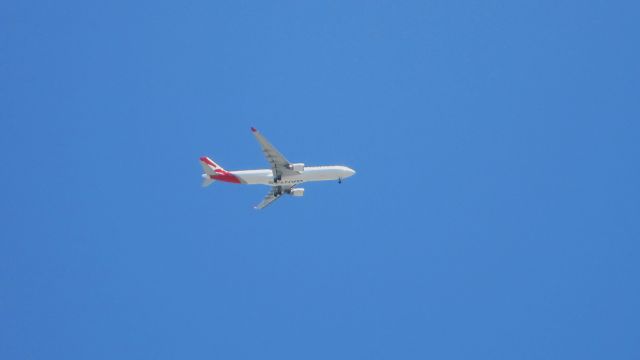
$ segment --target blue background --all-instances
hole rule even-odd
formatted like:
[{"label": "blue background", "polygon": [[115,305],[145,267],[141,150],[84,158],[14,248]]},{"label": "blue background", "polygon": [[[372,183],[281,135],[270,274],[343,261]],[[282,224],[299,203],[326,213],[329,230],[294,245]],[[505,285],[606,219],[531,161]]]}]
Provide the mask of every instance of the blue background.
[{"label": "blue background", "polygon": [[[471,359],[638,359],[640,355],[640,212],[639,5],[632,1],[555,1],[280,2],[146,1],[135,2],[7,1],[0,3],[0,359]],[[229,170],[267,167],[249,126],[257,126],[290,160],[311,165],[345,164],[359,172],[342,183],[307,183],[305,198],[284,198],[263,211],[252,210],[269,189],[218,183],[202,190],[198,157],[206,154]]]}]

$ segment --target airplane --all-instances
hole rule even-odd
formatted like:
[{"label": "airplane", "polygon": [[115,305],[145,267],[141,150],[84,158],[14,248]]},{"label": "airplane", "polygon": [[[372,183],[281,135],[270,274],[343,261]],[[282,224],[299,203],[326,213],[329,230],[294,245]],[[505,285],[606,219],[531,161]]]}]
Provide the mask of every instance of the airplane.
[{"label": "airplane", "polygon": [[307,166],[303,163],[291,163],[259,132],[255,128],[251,127],[252,132],[258,141],[268,161],[271,165],[271,169],[227,171],[208,157],[204,156],[199,159],[204,172],[202,186],[206,187],[217,181],[239,184],[259,184],[271,186],[271,190],[262,201],[253,208],[258,209],[263,209],[285,194],[300,197],[304,195],[304,189],[295,187],[305,182],[336,180],[340,183],[357,172],[347,166]]}]

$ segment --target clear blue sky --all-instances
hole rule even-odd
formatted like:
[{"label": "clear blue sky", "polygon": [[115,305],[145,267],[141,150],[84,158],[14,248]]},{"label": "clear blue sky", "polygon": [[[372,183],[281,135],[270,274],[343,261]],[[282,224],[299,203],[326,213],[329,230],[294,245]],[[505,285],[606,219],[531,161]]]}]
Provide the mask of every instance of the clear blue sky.
[{"label": "clear blue sky", "polygon": [[[7,1],[0,3],[0,359],[638,359],[640,355],[640,65],[638,3],[633,1],[372,1],[358,2],[184,1]],[[253,210],[268,188],[217,184],[202,190],[198,157],[207,154],[229,170],[267,167],[249,126],[256,126],[291,160],[313,165],[345,164],[359,172],[343,183],[307,184],[305,198],[284,198],[262,212]]]}]

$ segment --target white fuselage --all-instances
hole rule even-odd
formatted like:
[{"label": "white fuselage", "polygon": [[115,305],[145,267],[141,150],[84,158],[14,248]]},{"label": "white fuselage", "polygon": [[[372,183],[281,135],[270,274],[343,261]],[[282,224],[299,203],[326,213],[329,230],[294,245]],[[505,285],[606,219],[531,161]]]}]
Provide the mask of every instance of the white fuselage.
[{"label": "white fuselage", "polygon": [[274,179],[273,170],[268,169],[229,171],[231,174],[239,179],[241,183],[248,184],[257,184],[273,186],[276,185],[293,185],[306,182],[319,181],[324,181],[341,180],[349,177],[356,173],[355,171],[345,166],[315,166],[309,167],[305,166],[303,171],[293,174],[284,175],[276,182]]}]

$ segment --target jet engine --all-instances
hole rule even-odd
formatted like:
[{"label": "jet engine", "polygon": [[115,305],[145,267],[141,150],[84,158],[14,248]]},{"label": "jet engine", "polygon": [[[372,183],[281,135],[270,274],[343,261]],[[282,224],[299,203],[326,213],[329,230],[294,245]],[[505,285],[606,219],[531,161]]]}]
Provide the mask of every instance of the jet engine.
[{"label": "jet engine", "polygon": [[303,163],[296,163],[292,164],[289,164],[288,168],[291,170],[298,172],[303,172],[305,164]]},{"label": "jet engine", "polygon": [[304,195],[304,188],[295,188],[290,190],[290,193],[292,196],[301,197]]}]

